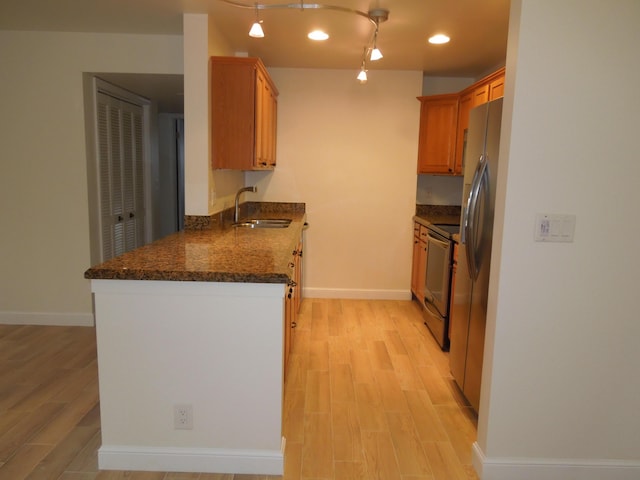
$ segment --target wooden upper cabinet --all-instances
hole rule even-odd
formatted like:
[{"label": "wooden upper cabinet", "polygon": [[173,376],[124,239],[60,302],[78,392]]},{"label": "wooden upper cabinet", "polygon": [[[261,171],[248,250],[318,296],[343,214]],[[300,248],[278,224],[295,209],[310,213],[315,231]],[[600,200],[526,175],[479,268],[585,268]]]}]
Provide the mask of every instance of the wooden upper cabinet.
[{"label": "wooden upper cabinet", "polygon": [[212,164],[215,169],[259,170],[274,169],[276,162],[277,90],[260,59],[241,57],[211,57],[210,62],[211,139]]},{"label": "wooden upper cabinet", "polygon": [[258,70],[256,78],[257,83],[256,94],[256,163],[259,168],[273,168],[276,164],[276,134],[277,112],[277,92],[265,71]]},{"label": "wooden upper cabinet", "polygon": [[489,101],[504,97],[504,69],[502,69],[501,75],[490,81],[489,86]]},{"label": "wooden upper cabinet", "polygon": [[483,84],[478,86],[473,89],[472,98],[473,98],[472,103],[472,108],[488,102],[489,100],[489,88],[487,84]]},{"label": "wooden upper cabinet", "polygon": [[474,107],[502,97],[504,93],[505,68],[502,68],[489,75],[463,91],[460,95],[463,95],[471,90],[474,94]]},{"label": "wooden upper cabinet", "polygon": [[418,173],[445,174],[453,174],[455,158],[456,132],[458,113],[458,94],[448,94],[417,98],[421,103],[418,155]]},{"label": "wooden upper cabinet", "polygon": [[468,126],[470,112],[473,108],[503,96],[504,86],[505,69],[502,68],[470,86],[461,92],[453,94],[418,97],[421,102],[420,133],[418,153],[418,174],[463,175],[465,137]]}]

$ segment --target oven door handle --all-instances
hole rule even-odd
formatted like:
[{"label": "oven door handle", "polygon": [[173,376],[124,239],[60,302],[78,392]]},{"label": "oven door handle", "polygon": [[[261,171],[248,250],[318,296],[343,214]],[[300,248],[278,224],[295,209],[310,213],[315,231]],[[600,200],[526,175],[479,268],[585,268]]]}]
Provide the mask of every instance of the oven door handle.
[{"label": "oven door handle", "polygon": [[435,237],[428,232],[427,231],[427,236],[428,234],[429,241],[433,241],[433,242],[438,244],[446,248],[450,247],[450,242],[441,240],[440,239]]},{"label": "oven door handle", "polygon": [[424,298],[424,304],[427,309],[431,311],[434,315],[443,316],[445,315],[443,313],[439,311],[438,307],[435,305],[434,301],[434,297],[428,298],[426,295]]}]

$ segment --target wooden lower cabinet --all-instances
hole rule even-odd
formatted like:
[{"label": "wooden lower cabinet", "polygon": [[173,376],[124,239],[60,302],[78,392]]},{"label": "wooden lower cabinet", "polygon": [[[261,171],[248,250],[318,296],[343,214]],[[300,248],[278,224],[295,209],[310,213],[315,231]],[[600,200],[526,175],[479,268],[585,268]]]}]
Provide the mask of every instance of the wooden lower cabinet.
[{"label": "wooden lower cabinet", "polygon": [[417,296],[418,283],[419,261],[419,255],[420,241],[419,236],[420,228],[420,224],[414,221],[413,251],[412,260],[411,292]]},{"label": "wooden lower cabinet", "polygon": [[284,356],[283,361],[284,375],[286,380],[287,370],[289,355],[293,347],[296,326],[302,298],[302,261],[303,245],[301,240],[297,246],[296,250],[292,251],[292,260],[290,266],[292,270],[292,277],[290,282],[286,285],[285,296],[284,335]]},{"label": "wooden lower cabinet", "polygon": [[416,222],[414,224],[414,237],[411,290],[422,306],[424,300],[424,293],[426,269],[427,241],[427,228]]}]

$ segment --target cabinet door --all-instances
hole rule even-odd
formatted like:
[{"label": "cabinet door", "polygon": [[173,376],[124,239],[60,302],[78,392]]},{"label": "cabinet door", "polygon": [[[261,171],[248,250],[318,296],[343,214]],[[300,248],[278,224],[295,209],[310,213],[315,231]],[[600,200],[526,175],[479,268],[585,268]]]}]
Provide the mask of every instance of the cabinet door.
[{"label": "cabinet door", "polygon": [[268,81],[264,83],[263,102],[261,124],[261,130],[263,137],[263,162],[260,166],[266,166],[272,168],[276,166],[276,135],[277,113],[277,98],[273,89]]},{"label": "cabinet door", "polygon": [[211,143],[213,168],[224,169],[243,169],[248,170],[253,168],[255,153],[255,127],[256,83],[255,65],[244,61],[248,59],[229,60],[225,57],[212,57],[211,62],[210,84],[211,102]]},{"label": "cabinet door", "polygon": [[418,153],[418,173],[447,174],[454,174],[456,133],[458,110],[458,94],[452,95],[442,95],[427,97],[419,97],[421,104],[420,131]]},{"label": "cabinet door", "polygon": [[256,154],[255,167],[259,169],[275,167],[276,161],[276,120],[277,104],[276,95],[266,75],[261,69],[258,69],[256,76]]},{"label": "cabinet door", "polygon": [[291,348],[292,334],[292,323],[293,301],[290,292],[290,287],[285,285],[285,310],[283,330],[284,330],[283,353],[283,377],[286,381],[288,368],[287,368],[289,356]]},{"label": "cabinet door", "polygon": [[428,247],[427,238],[427,228],[423,226],[420,226],[419,253],[419,264],[417,288],[418,290],[417,296],[421,305],[424,305],[424,297],[425,283],[427,260],[427,251]]},{"label": "cabinet door", "polygon": [[488,84],[482,84],[475,88],[473,92],[473,101],[472,108],[483,104],[489,102],[489,88]]},{"label": "cabinet door", "polygon": [[504,96],[504,74],[491,81],[489,85],[489,99],[490,101]]},{"label": "cabinet door", "polygon": [[261,61],[256,58],[232,57],[212,57],[210,81],[211,95],[211,143],[213,168],[248,170],[272,169],[275,165],[275,144],[277,100],[278,93]]},{"label": "cabinet door", "polygon": [[302,239],[298,244],[294,258],[295,279],[296,285],[294,289],[295,294],[294,297],[294,305],[296,313],[296,321],[297,319],[297,314],[300,309],[302,298],[302,268],[303,244]]},{"label": "cabinet door", "polygon": [[412,266],[411,289],[412,293],[418,298],[420,298],[419,295],[418,285],[420,262],[420,239],[419,235],[420,229],[420,224],[416,222],[414,224],[413,249]]},{"label": "cabinet door", "polygon": [[256,149],[254,166],[260,168],[265,168],[269,166],[270,157],[269,120],[269,87],[264,73],[258,69],[256,73],[256,124],[255,141]]}]

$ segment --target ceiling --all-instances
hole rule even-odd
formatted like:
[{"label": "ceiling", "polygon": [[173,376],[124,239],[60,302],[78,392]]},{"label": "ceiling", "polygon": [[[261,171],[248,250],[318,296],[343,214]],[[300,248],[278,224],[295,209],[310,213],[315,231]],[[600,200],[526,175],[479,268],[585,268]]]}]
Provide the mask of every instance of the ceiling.
[{"label": "ceiling", "polygon": [[[314,7],[320,4],[262,0],[258,13],[266,35],[261,39],[248,37],[248,31],[256,16],[255,9],[232,6],[224,0],[38,0],[1,0],[0,5],[0,29],[82,32],[160,34],[182,35],[182,13],[207,13],[234,51],[260,57],[267,67],[353,69],[355,76],[361,65],[365,46],[371,46],[375,25],[364,16],[348,12]],[[510,0],[328,0],[323,4],[366,13],[373,9],[388,9],[388,20],[380,23],[377,43],[384,56],[381,60],[367,63],[367,70],[421,70],[425,75],[476,77],[505,62]],[[331,36],[325,43],[308,40],[306,34],[317,27],[324,30]],[[430,45],[426,39],[434,33],[446,33],[452,39],[447,45]],[[154,82],[154,78],[149,77],[135,85],[120,84],[126,88],[138,88]],[[251,7],[254,3],[246,0],[231,0]],[[120,81],[134,80],[130,75],[118,77]],[[167,78],[173,89],[177,78]],[[273,8],[277,5],[288,8]]]}]

